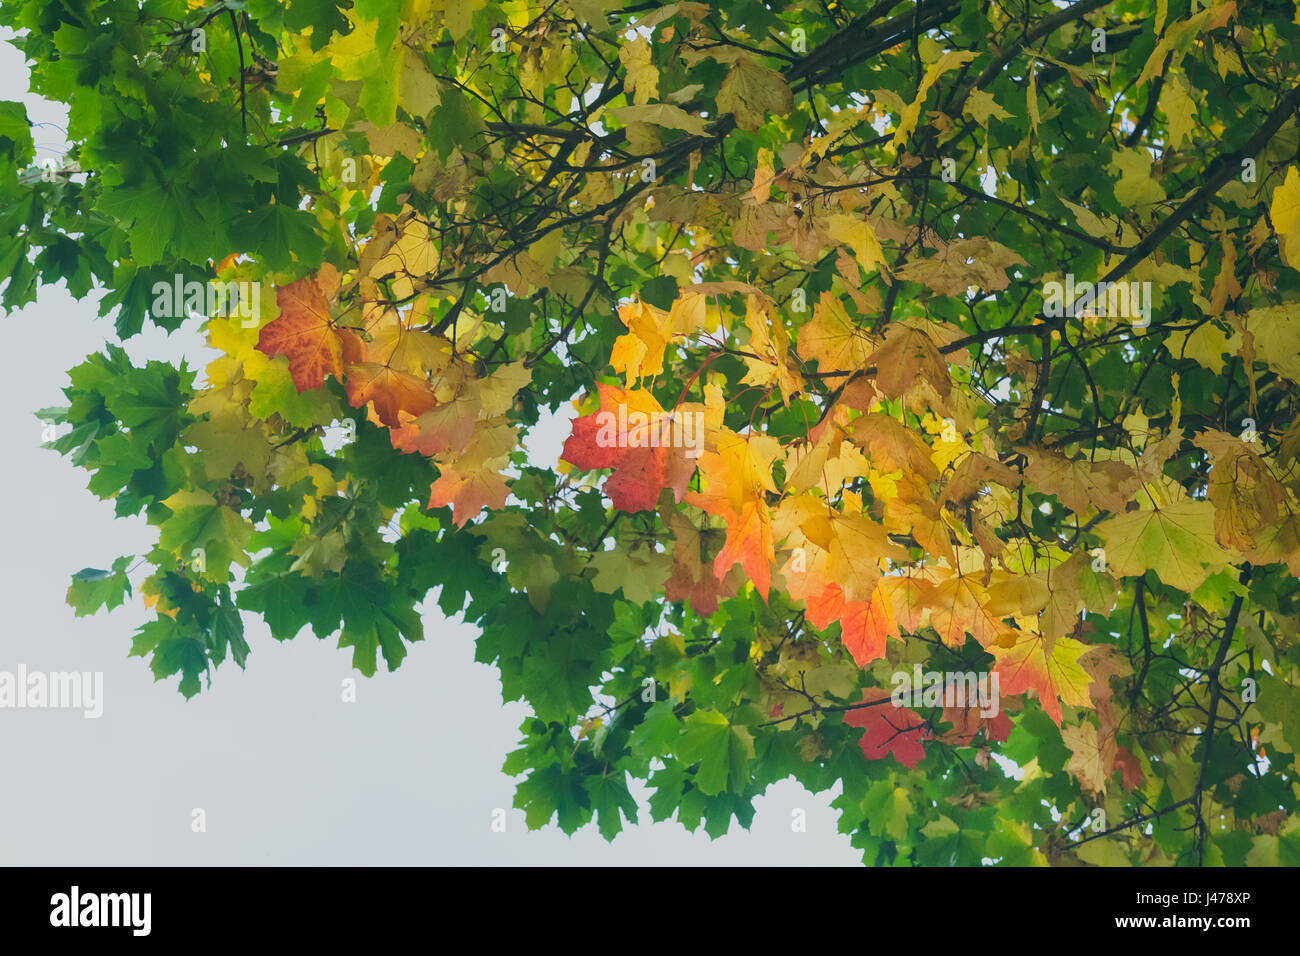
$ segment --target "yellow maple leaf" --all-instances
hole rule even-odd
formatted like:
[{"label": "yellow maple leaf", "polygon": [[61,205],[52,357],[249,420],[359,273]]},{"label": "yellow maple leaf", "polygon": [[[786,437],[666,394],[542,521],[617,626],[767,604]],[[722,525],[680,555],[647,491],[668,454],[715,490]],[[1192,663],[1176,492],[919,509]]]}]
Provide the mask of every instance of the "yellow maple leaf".
[{"label": "yellow maple leaf", "polygon": [[1300,269],[1300,176],[1295,167],[1290,167],[1287,172],[1284,182],[1274,190],[1270,207],[1270,216],[1279,239],[1284,262],[1293,269]]},{"label": "yellow maple leaf", "polygon": [[1201,585],[1210,575],[1227,567],[1237,556],[1234,551],[1221,547],[1215,539],[1215,507],[1208,501],[1188,499],[1159,507],[1116,515],[1098,525],[1097,530],[1104,544],[1109,568],[1116,576],[1137,576],[1153,569],[1163,583],[1189,593]]},{"label": "yellow maple leaf", "polygon": [[853,252],[863,270],[868,273],[878,268],[884,273],[888,274],[884,254],[874,230],[866,220],[857,216],[842,214],[829,216],[827,223],[827,234],[836,242],[848,246]]},{"label": "yellow maple leaf", "polygon": [[634,93],[634,105],[643,105],[658,97],[659,72],[651,61],[651,50],[646,38],[638,36],[635,40],[624,44],[619,51],[619,58],[626,71],[626,84]]}]

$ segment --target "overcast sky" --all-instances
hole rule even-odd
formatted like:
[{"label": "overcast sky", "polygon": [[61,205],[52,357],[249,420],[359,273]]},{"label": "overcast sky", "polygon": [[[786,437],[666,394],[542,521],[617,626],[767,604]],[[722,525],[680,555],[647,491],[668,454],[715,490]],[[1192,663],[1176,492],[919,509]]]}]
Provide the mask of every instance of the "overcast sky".
[{"label": "overcast sky", "polygon": [[[70,574],[84,567],[108,568],[119,555],[143,554],[157,537],[142,519],[114,519],[112,506],[86,491],[87,473],[40,446],[42,426],[34,410],[64,403],[65,371],[113,338],[112,319],[97,319],[95,296],[77,303],[62,286],[43,289],[38,302],[1,320],[7,361],[0,379],[0,433],[6,453],[0,488],[6,519],[0,596],[5,612],[0,629],[0,670],[103,672],[103,715],[89,720],[79,711],[0,708],[0,865],[357,864],[619,864],[853,865],[860,856],[836,829],[830,794],[814,796],[789,779],[758,800],[752,831],[738,828],[716,841],[671,822],[651,825],[641,790],[642,821],[608,844],[590,826],[569,839],[554,826],[530,833],[512,803],[515,781],[499,770],[528,711],[519,704],[502,705],[496,669],[473,662],[475,628],[444,617],[430,601],[424,615],[425,634],[397,672],[364,679],[350,669],[350,652],[309,634],[278,645],[260,619],[244,616],[251,655],[244,673],[228,662],[213,676],[212,687],[186,703],[172,678],[155,684],[144,659],[127,657],[134,630],[150,616],[136,598],[113,612],[77,620],[64,600]],[[63,153],[65,112],[26,94],[27,72],[18,51],[0,39],[0,98],[24,100],[35,129],[39,161]],[[193,322],[169,338],[152,328],[126,345],[133,360],[186,358],[201,368],[211,356]],[[568,425],[560,419],[530,444],[539,464],[552,464]],[[339,689],[346,676],[358,679],[358,701],[345,704]],[[491,830],[495,808],[507,809],[506,832]],[[807,811],[807,832],[792,831],[794,809]],[[204,810],[207,832],[192,832],[195,809]]]}]

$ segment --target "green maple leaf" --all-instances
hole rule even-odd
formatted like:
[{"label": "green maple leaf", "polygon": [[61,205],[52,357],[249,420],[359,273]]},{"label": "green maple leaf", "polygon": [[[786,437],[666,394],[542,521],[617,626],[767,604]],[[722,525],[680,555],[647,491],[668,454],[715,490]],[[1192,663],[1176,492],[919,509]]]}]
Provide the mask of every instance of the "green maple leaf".
[{"label": "green maple leaf", "polygon": [[228,648],[234,662],[242,669],[251,650],[245,639],[243,622],[235,605],[224,603],[215,610],[210,627],[210,657],[215,665],[224,662]]},{"label": "green maple leaf", "polygon": [[156,681],[181,673],[179,689],[188,700],[201,690],[200,678],[208,674],[209,666],[205,643],[201,630],[194,624],[181,625],[171,618],[164,616],[140,626],[133,641],[130,657],[151,655],[150,667]]},{"label": "green maple leaf", "polygon": [[191,396],[194,373],[182,365],[178,371],[165,363],[151,361],[142,368],[131,368],[105,384],[104,401],[109,411],[139,439],[162,449],[173,444],[183,428],[192,419],[185,410]]},{"label": "green maple leaf", "polygon": [[28,164],[35,154],[30,122],[23,104],[11,101],[0,101],[0,159],[4,160],[16,170]]},{"label": "green maple leaf", "polygon": [[755,755],[753,738],[747,727],[730,724],[722,713],[700,710],[685,720],[686,731],[678,745],[678,753],[682,760],[699,764],[693,781],[704,794],[714,796],[726,790],[741,791],[749,781],[748,767]]},{"label": "green maple leaf", "polygon": [[587,776],[584,781],[588,799],[596,820],[599,831],[607,841],[611,841],[623,828],[623,818],[633,825],[637,822],[638,806],[627,789],[626,774],[621,771],[613,771],[604,774]]},{"label": "green maple leaf", "polygon": [[200,577],[219,582],[226,580],[231,563],[248,564],[245,547],[253,529],[251,523],[237,511],[219,503],[207,492],[183,491],[173,494],[162,503],[173,513],[160,526],[159,547],[175,552],[184,562],[193,563]]},{"label": "green maple leaf", "polygon": [[351,24],[344,12],[343,5],[330,0],[291,0],[285,7],[284,16],[285,24],[292,29],[311,33],[311,49],[316,52],[328,44],[334,34],[346,35],[351,32]]},{"label": "green maple leaf", "polygon": [[113,609],[123,604],[126,596],[133,592],[126,572],[133,556],[123,556],[115,560],[111,570],[86,568],[75,573],[67,593],[67,603],[73,607],[77,617],[93,614],[102,608]]},{"label": "green maple leaf", "polygon": [[1211,574],[1227,566],[1233,558],[1233,553],[1216,544],[1214,528],[1214,507],[1207,501],[1188,500],[1147,510],[1130,512],[1107,519],[1097,530],[1106,546],[1107,561],[1116,575],[1139,575],[1152,568],[1164,583],[1190,593],[1195,590]]},{"label": "green maple leaf", "polygon": [[318,235],[316,218],[307,213],[277,202],[268,204],[250,213],[235,227],[240,234],[248,237],[250,251],[260,255],[271,268],[278,272],[286,272],[297,268],[301,272],[305,264],[319,261],[325,252],[324,242]]},{"label": "green maple leaf", "polygon": [[555,818],[562,832],[572,834],[591,817],[590,800],[581,774],[557,764],[534,770],[518,785],[514,802],[515,808],[524,810],[528,829],[539,829]]}]

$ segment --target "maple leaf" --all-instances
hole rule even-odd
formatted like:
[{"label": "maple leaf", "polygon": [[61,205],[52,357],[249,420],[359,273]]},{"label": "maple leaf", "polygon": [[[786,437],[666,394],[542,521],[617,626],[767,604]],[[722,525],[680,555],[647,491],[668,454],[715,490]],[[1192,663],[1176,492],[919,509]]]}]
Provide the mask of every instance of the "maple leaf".
[{"label": "maple leaf", "polygon": [[1047,607],[1053,592],[1044,573],[1022,574],[996,570],[991,577],[986,590],[987,596],[985,607],[990,615],[997,618],[1033,615]]},{"label": "maple leaf", "polygon": [[293,382],[299,392],[322,387],[326,374],[342,379],[342,342],[330,316],[329,304],[317,278],[308,277],[277,289],[277,300],[281,316],[261,328],[256,348],[268,356],[286,355]]},{"label": "maple leaf", "polygon": [[664,350],[674,331],[669,320],[670,314],[639,300],[619,307],[619,318],[630,331],[616,340],[610,356],[610,365],[617,372],[625,372],[628,387],[632,388],[640,378],[652,378],[662,373]]},{"label": "maple leaf", "polygon": [[462,527],[485,508],[496,510],[504,506],[510,490],[505,478],[485,464],[483,469],[463,476],[454,465],[442,466],[440,477],[431,484],[427,507],[431,509],[451,505],[455,526]]},{"label": "maple leaf", "polygon": [[869,273],[878,268],[885,273],[889,271],[885,263],[885,256],[877,237],[869,222],[856,216],[840,214],[836,214],[829,217],[826,224],[827,234],[835,241],[846,245],[853,251],[858,263],[865,272]]},{"label": "maple leaf", "polygon": [[744,323],[750,334],[748,349],[758,357],[743,359],[749,371],[743,383],[767,387],[775,384],[788,404],[803,388],[803,382],[789,355],[788,336],[780,317],[769,313],[765,299],[753,294],[748,299]]},{"label": "maple leaf", "polygon": [[1116,746],[1114,765],[1121,770],[1121,783],[1124,789],[1131,791],[1141,787],[1145,781],[1145,777],[1141,770],[1138,759],[1132,752],[1121,746]]},{"label": "maple leaf", "polygon": [[[696,467],[693,459],[686,457],[686,447],[671,447],[667,442],[674,433],[684,435],[683,423],[697,411],[692,408],[680,409],[674,414],[665,412],[651,394],[639,389],[625,389],[597,383],[600,405],[598,411],[573,420],[570,434],[563,447],[561,459],[583,470],[613,468],[613,473],[605,482],[605,491],[616,509],[628,512],[651,510],[655,507],[661,490],[672,487],[677,501],[681,501],[687,484]],[[692,429],[700,419],[691,418]]]},{"label": "maple leaf", "polygon": [[392,276],[391,283],[392,294],[398,299],[408,298],[415,291],[414,279],[435,271],[440,257],[440,250],[429,233],[428,227],[417,218],[410,218],[402,224],[400,237],[388,247],[387,252],[369,271],[369,277],[376,279]]},{"label": "maple leaf", "polygon": [[971,500],[985,483],[994,482],[1011,489],[1018,488],[1022,481],[1018,473],[999,462],[984,455],[972,452],[962,456],[944,488],[941,503],[951,502],[958,505],[963,505]]},{"label": "maple leaf", "polygon": [[[1254,359],[1265,363],[1276,372],[1294,382],[1300,382],[1300,317],[1292,304],[1270,307],[1251,309],[1247,318],[1247,328],[1242,340],[1253,343]],[[1291,236],[1300,236],[1300,226],[1296,226]],[[1247,354],[1243,348],[1241,352],[1244,358]],[[1292,266],[1300,264],[1292,259]]]},{"label": "maple leaf", "polygon": [[1277,562],[1284,562],[1293,576],[1300,577],[1300,509],[1292,497],[1288,503],[1285,515],[1280,515],[1278,520],[1271,526],[1263,527],[1256,532],[1256,547],[1245,556],[1252,562],[1262,564]]},{"label": "maple leaf", "polygon": [[1044,710],[1059,727],[1062,721],[1062,702],[1071,706],[1086,707],[1092,704],[1088,689],[1092,679],[1078,661],[1089,650],[1089,646],[1071,638],[1058,638],[1049,649],[1046,637],[1029,632],[1019,632],[1018,639],[1009,646],[994,644],[988,648],[996,660],[995,670],[999,674],[1000,690],[1003,695],[1019,694],[1029,690],[1035,691]]},{"label": "maple leaf", "polygon": [[978,705],[960,707],[956,706],[943,708],[941,722],[953,725],[952,729],[936,738],[944,742],[961,746],[971,746],[976,736],[982,732],[987,740],[993,742],[1005,742],[1014,728],[1014,724],[1006,713],[1000,710],[997,714],[991,717],[984,717]]},{"label": "maple leaf", "polygon": [[1054,495],[1069,509],[1079,515],[1087,514],[1093,507],[1118,513],[1122,513],[1141,481],[1140,475],[1132,468],[1119,462],[1093,462],[1072,460],[1057,454],[1027,447],[1017,447],[1017,451],[1027,456],[1026,480],[1035,488]]},{"label": "maple leaf", "polygon": [[201,491],[179,491],[162,501],[173,514],[160,524],[159,547],[176,552],[186,564],[191,562],[202,577],[219,582],[226,580],[231,562],[246,566],[251,562],[244,548],[252,531],[252,524],[240,512],[217,501],[211,494]]},{"label": "maple leaf", "polygon": [[740,129],[758,130],[769,117],[786,115],[792,107],[793,98],[789,85],[782,74],[760,63],[756,58],[746,55],[739,58],[723,80],[716,99],[719,113],[733,113]]},{"label": "maple leaf", "polygon": [[1279,507],[1287,501],[1287,491],[1273,476],[1265,460],[1251,452],[1251,445],[1234,436],[1215,430],[1207,430],[1194,437],[1194,443],[1210,452],[1214,458],[1214,464],[1210,471],[1208,496],[1215,509],[1215,529],[1217,541],[1227,546],[1247,553],[1256,547],[1256,535],[1263,529],[1277,526]]},{"label": "maple leaf", "polygon": [[634,104],[642,107],[658,96],[659,72],[652,62],[650,45],[644,37],[637,36],[632,42],[621,44],[618,52],[619,58],[626,70],[626,84],[634,92]]},{"label": "maple leaf", "polygon": [[696,785],[706,794],[715,795],[726,789],[741,790],[749,781],[748,767],[755,754],[752,733],[742,725],[731,724],[722,713],[701,710],[689,715],[685,720],[686,730],[678,746],[684,759],[698,764],[699,768],[695,778]]},{"label": "maple leaf", "polygon": [[807,621],[821,630],[838,620],[841,625],[841,641],[857,665],[863,668],[884,656],[887,636],[900,636],[891,605],[885,595],[877,591],[871,601],[846,601],[843,589],[837,584],[832,583],[825,586],[817,596],[808,600],[806,613]]},{"label": "maple leaf", "polygon": [[869,599],[885,569],[880,565],[889,560],[901,560],[907,556],[906,551],[890,540],[883,526],[861,513],[837,513],[832,515],[829,524],[829,560],[827,564],[827,574],[842,586],[849,601],[864,601]]},{"label": "maple leaf", "polygon": [[679,129],[698,136],[706,135],[707,129],[706,121],[700,117],[690,114],[678,107],[662,103],[654,103],[622,107],[609,111],[622,123],[645,122],[671,129]]},{"label": "maple leaf", "polygon": [[920,437],[894,418],[878,412],[871,412],[855,420],[852,424],[850,430],[854,440],[863,446],[871,460],[883,471],[897,470],[914,473],[925,482],[936,480],[939,473],[930,456],[930,449]]},{"label": "maple leaf", "polygon": [[684,516],[675,510],[668,510],[663,516],[674,537],[672,572],[665,585],[666,600],[688,602],[697,614],[710,615],[717,610],[719,599],[735,595],[742,578],[740,570],[735,568],[721,579],[714,574],[713,565],[716,554],[704,555],[705,536],[723,537],[722,531],[700,531]]},{"label": "maple leaf", "polygon": [[453,345],[446,339],[409,326],[415,319],[416,312],[405,318],[395,310],[373,303],[364,303],[362,325],[367,339],[349,329],[342,332],[345,362],[371,362],[419,376],[429,373],[442,373],[454,364]]},{"label": "maple leaf", "polygon": [[891,754],[904,766],[914,769],[924,756],[923,741],[928,737],[928,725],[918,714],[907,708],[893,706],[888,693],[868,692],[862,703],[875,705],[854,708],[845,712],[844,719],[845,724],[865,729],[858,743],[867,760],[881,759]]},{"label": "maple leaf", "polygon": [[[542,540],[520,512],[497,512],[489,515],[469,533],[487,539],[478,554],[486,563],[494,563],[494,557],[503,554],[510,556],[505,571],[507,579],[516,589],[526,592],[530,604],[540,615],[547,612],[553,586],[560,580],[561,572],[567,568],[567,555],[559,554]],[[598,589],[610,594],[622,584],[611,580],[621,572],[626,575],[631,562],[624,560],[616,564],[601,556],[617,556],[612,552],[603,552],[592,556],[591,565],[598,567]],[[644,575],[635,583],[648,589],[656,585],[652,573],[648,580]],[[625,596],[633,600],[630,584]]]},{"label": "maple leaf", "polygon": [[1300,269],[1300,174],[1295,167],[1289,167],[1283,183],[1274,189],[1270,207],[1270,218],[1279,237],[1283,240],[1281,244],[1286,263],[1294,269]]},{"label": "maple leaf", "polygon": [[1007,248],[980,237],[942,244],[939,255],[910,261],[899,270],[899,278],[921,283],[942,294],[959,295],[971,287],[992,290],[1005,289],[1011,282],[1004,270],[1015,265],[1026,265],[1025,260]]},{"label": "maple leaf", "polygon": [[875,344],[865,332],[850,320],[842,303],[829,292],[824,292],[814,309],[812,320],[800,327],[795,340],[800,357],[806,361],[817,360],[819,371],[855,371],[865,366]]},{"label": "maple leaf", "polygon": [[918,382],[929,383],[941,397],[950,394],[951,382],[947,365],[931,337],[927,332],[903,323],[889,325],[884,342],[869,358],[868,362],[876,368],[875,385],[882,393],[891,398],[897,398],[913,390]]},{"label": "maple leaf", "polygon": [[358,409],[371,401],[380,420],[386,426],[400,426],[402,422],[401,413],[418,416],[434,407],[436,400],[425,379],[384,365],[366,362],[349,364],[344,385],[350,401]]},{"label": "maple leaf", "polygon": [[935,576],[935,571],[928,569],[908,569],[906,573],[893,573],[883,576],[877,585],[877,594],[889,603],[893,616],[902,631],[913,633],[919,628],[927,608],[925,601],[927,591]]},{"label": "maple leaf", "polygon": [[771,477],[771,464],[779,450],[777,443],[766,436],[741,436],[729,431],[721,431],[714,440],[718,450],[706,452],[701,458],[702,492],[687,492],[685,501],[724,519],[727,527],[726,541],[714,562],[714,573],[720,579],[727,575],[735,563],[742,566],[765,600],[771,584],[771,566],[775,558],[771,512],[763,495],[776,490]]},{"label": "maple leaf", "polygon": [[969,574],[951,574],[930,584],[923,593],[923,602],[931,608],[930,622],[945,643],[952,648],[964,645],[968,633],[984,647],[989,648],[1011,629],[988,611],[989,598],[987,590]]},{"label": "maple leaf", "polygon": [[856,601],[846,603],[841,616],[841,639],[859,667],[864,667],[873,661],[884,657],[886,637],[898,631],[888,601],[874,600],[869,602]]},{"label": "maple leaf", "polygon": [[808,443],[797,442],[787,446],[785,466],[788,488],[797,493],[804,492],[822,484],[828,457],[832,449],[832,444],[837,444],[838,432],[827,427],[822,433],[820,438]]},{"label": "maple leaf", "polygon": [[714,563],[714,574],[720,579],[725,578],[735,564],[739,564],[749,576],[759,593],[766,599],[770,588],[774,547],[769,516],[765,505],[755,502],[745,502],[740,514],[728,523],[726,540]]},{"label": "maple leaf", "polygon": [[1143,205],[1160,202],[1166,198],[1165,192],[1151,172],[1153,158],[1145,150],[1134,148],[1116,152],[1109,167],[1110,171],[1118,173],[1120,177],[1114,187],[1116,199],[1125,206]]},{"label": "maple leaf", "polygon": [[1067,765],[1069,772],[1091,793],[1106,794],[1107,780],[1114,766],[1116,755],[1116,744],[1113,736],[1104,737],[1099,734],[1097,727],[1087,721],[1076,726],[1066,726],[1061,728],[1062,739],[1072,755]]},{"label": "maple leaf", "polygon": [[187,440],[196,447],[204,450],[204,468],[209,477],[226,479],[240,467],[260,486],[265,486],[265,476],[272,450],[271,443],[265,430],[242,414],[238,406],[228,406],[213,414],[208,421],[198,422],[190,426],[186,433]]},{"label": "maple leaf", "polygon": [[1163,583],[1189,593],[1196,590],[1211,574],[1228,566],[1237,557],[1233,551],[1220,547],[1215,538],[1215,508],[1210,502],[1188,499],[1176,503],[1115,515],[1098,525],[1097,530],[1105,545],[1107,560],[1113,573],[1120,576],[1139,575],[1153,569]]},{"label": "maple leaf", "polygon": [[390,439],[394,448],[407,452],[414,452],[430,457],[447,453],[459,454],[473,438],[480,409],[471,397],[464,395],[444,404],[438,405],[416,417],[399,410],[398,415],[400,424],[396,427],[390,426]]}]

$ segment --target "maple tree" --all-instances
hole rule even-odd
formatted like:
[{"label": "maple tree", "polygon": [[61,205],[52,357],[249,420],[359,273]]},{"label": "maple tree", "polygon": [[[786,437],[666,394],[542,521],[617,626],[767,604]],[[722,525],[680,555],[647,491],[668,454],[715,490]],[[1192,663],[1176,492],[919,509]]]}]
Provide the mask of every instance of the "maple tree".
[{"label": "maple tree", "polygon": [[[363,675],[397,667],[424,631],[417,606],[427,597],[481,629],[476,658],[498,667],[504,697],[532,707],[506,767],[530,826],[596,827],[609,839],[639,814],[629,781],[648,785],[650,814],[716,835],[753,818],[753,797],[791,775],[815,793],[835,788],[841,828],[874,864],[1271,864],[1300,862],[1295,756],[1300,745],[1300,420],[1300,69],[1300,17],[1293,2],[935,2],[537,3],[482,0],[10,0],[0,12],[31,64],[33,92],[68,104],[70,155],[56,168],[38,168],[23,106],[0,102],[0,301],[11,310],[60,280],[78,297],[99,286],[118,339],[201,321],[213,352],[200,368],[134,361],[114,342],[71,370],[55,448],[91,473],[89,490],[159,530],[135,581],[130,557],[74,575],[68,599],[82,615],[139,595],[156,613],[130,647],[190,697],[229,655],[242,668],[250,653],[241,611],[261,616],[274,639],[336,636]],[[999,713],[924,698],[893,707],[891,681],[914,670],[996,676]],[[180,280],[268,290],[252,316],[159,308],[153,287]],[[559,461],[531,460],[520,444],[542,417],[571,403],[577,412]]]}]

